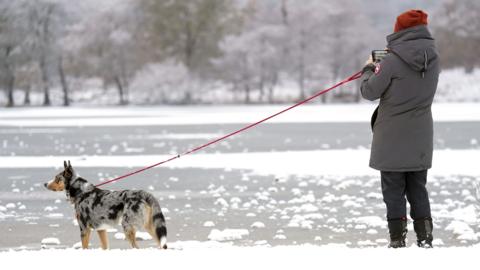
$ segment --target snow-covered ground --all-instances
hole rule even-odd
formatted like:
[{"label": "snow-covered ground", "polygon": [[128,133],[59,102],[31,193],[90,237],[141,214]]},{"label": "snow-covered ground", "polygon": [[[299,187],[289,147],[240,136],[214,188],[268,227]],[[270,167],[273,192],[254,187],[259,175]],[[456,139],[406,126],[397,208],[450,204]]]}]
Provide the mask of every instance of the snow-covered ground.
[{"label": "snow-covered ground", "polygon": [[[436,124],[434,166],[430,172],[429,187],[435,224],[436,250],[421,250],[414,247],[400,251],[384,250],[387,240],[384,210],[377,172],[368,167],[369,146],[371,135],[368,122],[374,103],[357,105],[316,105],[302,106],[260,126],[193,155],[182,157],[160,167],[107,187],[112,189],[137,188],[148,190],[159,198],[166,214],[171,250],[163,251],[152,249],[153,243],[144,232],[138,235],[145,250],[137,251],[117,250],[127,247],[121,229],[109,231],[113,252],[73,250],[78,246],[78,229],[73,221],[73,211],[64,201],[64,195],[46,191],[41,185],[60,168],[64,159],[70,159],[81,175],[96,183],[180,153],[283,109],[286,106],[219,106],[92,108],[20,108],[0,110],[0,230],[8,232],[0,242],[0,250],[13,252],[0,252],[0,260],[4,265],[25,268],[32,262],[55,269],[87,255],[93,268],[105,264],[111,267],[145,266],[186,268],[201,265],[212,269],[237,268],[336,267],[351,268],[365,265],[372,269],[386,268],[403,269],[411,259],[417,267],[457,267],[473,265],[474,254],[479,252],[480,226],[478,217],[480,173],[480,105],[473,103],[435,104],[433,108]],[[414,241],[410,222],[409,246]],[[42,247],[49,250],[25,251]],[[405,260],[396,264],[399,256]],[[94,239],[93,247],[99,247]]]},{"label": "snow-covered ground", "polygon": [[206,244],[179,243],[176,247],[180,249],[163,251],[154,249],[142,250],[114,250],[110,251],[92,250],[87,251],[69,250],[55,250],[8,252],[0,252],[0,259],[3,269],[25,269],[41,267],[53,270],[67,268],[72,270],[89,268],[114,269],[150,269],[154,268],[163,269],[264,269],[367,269],[371,270],[390,269],[395,270],[410,267],[417,269],[475,269],[478,264],[477,256],[480,251],[480,245],[463,248],[438,248],[430,250],[424,250],[416,248],[397,250],[378,248],[352,249],[339,246],[317,246],[307,245],[303,246],[261,247],[236,247],[221,245],[210,246]]}]

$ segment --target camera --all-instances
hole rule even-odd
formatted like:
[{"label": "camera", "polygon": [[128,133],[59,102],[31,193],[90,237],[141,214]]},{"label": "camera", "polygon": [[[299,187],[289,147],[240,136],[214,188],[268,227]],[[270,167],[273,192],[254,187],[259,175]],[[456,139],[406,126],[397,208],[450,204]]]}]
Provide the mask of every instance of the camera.
[{"label": "camera", "polygon": [[388,54],[388,50],[373,50],[372,53],[372,58],[374,63],[378,63],[379,62]]}]

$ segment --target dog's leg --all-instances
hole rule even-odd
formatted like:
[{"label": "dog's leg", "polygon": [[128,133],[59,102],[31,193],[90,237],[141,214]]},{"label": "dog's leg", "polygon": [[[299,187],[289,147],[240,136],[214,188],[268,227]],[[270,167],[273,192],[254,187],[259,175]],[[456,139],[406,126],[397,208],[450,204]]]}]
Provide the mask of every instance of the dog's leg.
[{"label": "dog's leg", "polygon": [[145,229],[157,243],[158,244],[160,244],[159,240],[155,232],[154,227],[152,223],[149,223],[144,226]]},{"label": "dog's leg", "polygon": [[160,244],[159,240],[155,232],[152,215],[152,210],[150,206],[146,206],[146,213],[145,218],[146,220],[144,226],[145,229],[158,244]]},{"label": "dog's leg", "polygon": [[136,242],[136,238],[135,236],[136,232],[134,228],[132,227],[130,228],[125,230],[125,235],[130,244],[131,244],[132,248],[136,248],[137,249],[139,248]]},{"label": "dog's leg", "polygon": [[84,249],[88,249],[90,236],[91,230],[90,228],[86,228],[81,231],[81,236],[82,248]]},{"label": "dog's leg", "polygon": [[100,240],[101,246],[101,248],[105,250],[108,249],[108,237],[106,231],[107,230],[98,230],[97,232]]}]

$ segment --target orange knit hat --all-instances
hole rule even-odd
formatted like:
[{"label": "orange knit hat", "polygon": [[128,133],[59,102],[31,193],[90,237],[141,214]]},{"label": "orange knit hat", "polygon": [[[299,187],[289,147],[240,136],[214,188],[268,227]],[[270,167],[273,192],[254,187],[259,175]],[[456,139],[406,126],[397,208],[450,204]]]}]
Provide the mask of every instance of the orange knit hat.
[{"label": "orange knit hat", "polygon": [[408,11],[403,13],[398,16],[396,22],[394,30],[394,32],[397,32],[414,26],[423,25],[428,25],[427,20],[428,14],[421,10],[410,10]]}]

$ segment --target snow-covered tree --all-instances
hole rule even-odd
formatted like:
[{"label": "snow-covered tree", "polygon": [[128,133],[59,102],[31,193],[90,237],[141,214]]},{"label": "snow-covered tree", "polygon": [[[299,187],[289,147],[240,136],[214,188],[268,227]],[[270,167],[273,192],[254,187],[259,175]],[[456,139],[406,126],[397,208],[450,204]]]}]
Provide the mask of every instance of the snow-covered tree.
[{"label": "snow-covered tree", "polygon": [[82,6],[83,10],[81,20],[76,27],[76,32],[72,39],[80,39],[81,45],[79,54],[85,57],[76,60],[76,66],[81,69],[82,76],[98,76],[102,78],[106,89],[111,84],[118,90],[118,104],[128,104],[129,100],[130,82],[136,71],[140,66],[141,57],[139,57],[141,50],[136,40],[137,14],[134,9],[133,1],[129,1],[111,0],[99,6],[87,5]]},{"label": "snow-covered tree", "polygon": [[184,92],[188,90],[188,88],[192,87],[187,68],[180,62],[170,59],[162,62],[149,64],[145,66],[137,72],[132,80],[131,87],[134,89],[141,89],[141,91],[137,91],[135,97],[135,102],[142,104],[178,104],[183,102]]},{"label": "snow-covered tree", "polygon": [[[297,79],[300,92],[299,98],[304,99],[307,93],[306,89],[313,89],[318,85],[336,81],[359,69],[364,58],[368,55],[366,47],[371,33],[369,20],[359,12],[360,2],[354,0],[322,1],[308,0],[299,5],[297,2],[287,1],[287,8],[289,16],[288,31],[291,35],[289,47],[294,67],[293,71]],[[322,96],[322,101],[326,102],[327,96]]]},{"label": "snow-covered tree", "polygon": [[244,98],[245,103],[251,103],[251,93],[255,90],[259,90],[259,101],[263,102],[266,96],[270,102],[273,102],[273,91],[278,81],[281,68],[281,51],[282,47],[277,45],[281,43],[285,28],[280,25],[265,23],[261,20],[261,11],[255,11],[259,13],[250,14],[256,18],[249,21],[240,34],[228,36],[221,42],[222,56],[214,61],[218,71],[223,79],[232,84],[235,90],[241,89],[245,93]]},{"label": "snow-covered tree", "polygon": [[460,66],[464,66],[469,73],[476,67],[480,66],[480,60],[476,56],[480,48],[480,33],[478,29],[480,29],[480,1],[472,0],[467,0],[457,1],[447,0],[434,15],[434,20],[432,20],[433,27],[438,43],[442,59],[442,65],[447,67]]},{"label": "snow-covered tree", "polygon": [[[142,23],[147,27],[145,37],[150,44],[152,49],[156,50],[157,61],[162,58],[175,59],[183,63],[194,78],[207,70],[210,64],[210,59],[219,55],[220,53],[219,43],[227,33],[229,33],[237,21],[236,14],[232,1],[228,0],[185,0],[169,1],[141,0],[140,5],[144,19]],[[191,89],[185,93],[185,102],[189,102],[192,98]]]}]

